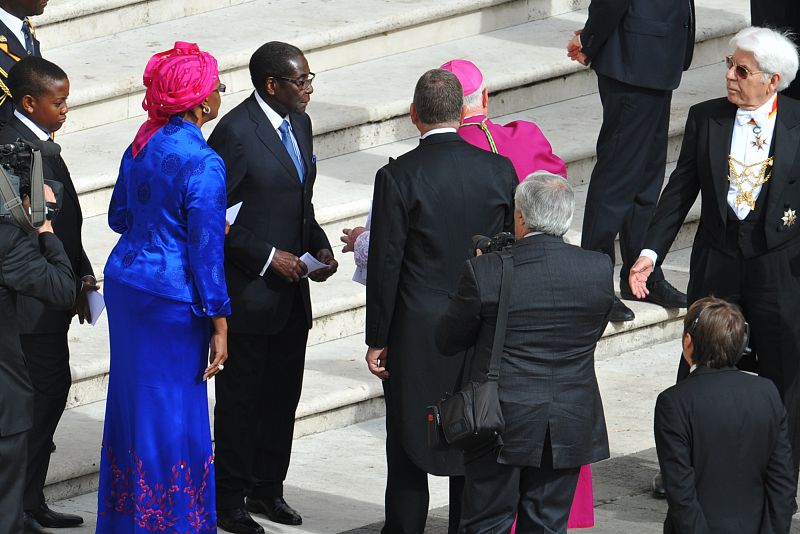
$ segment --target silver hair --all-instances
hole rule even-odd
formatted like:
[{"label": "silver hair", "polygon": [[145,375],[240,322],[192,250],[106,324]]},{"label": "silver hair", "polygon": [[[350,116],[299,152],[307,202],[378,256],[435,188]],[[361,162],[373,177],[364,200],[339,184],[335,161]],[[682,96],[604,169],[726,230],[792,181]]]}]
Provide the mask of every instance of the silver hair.
[{"label": "silver hair", "polygon": [[535,231],[559,237],[563,236],[569,229],[572,221],[574,210],[574,191],[570,184],[563,177],[544,171],[537,171],[528,176],[525,180],[518,185],[515,195],[515,207],[521,214],[526,227],[531,232]]},{"label": "silver hair", "polygon": [[463,105],[467,111],[473,110],[482,106],[482,96],[483,92],[486,88],[485,82],[481,82],[480,86],[477,90],[470,94],[463,97]]},{"label": "silver hair", "polygon": [[730,40],[730,47],[752,53],[762,73],[762,79],[765,84],[773,74],[780,73],[781,77],[777,88],[778,92],[786,89],[795,78],[797,73],[799,61],[797,47],[792,41],[790,32],[781,33],[770,28],[750,26],[741,30]]}]

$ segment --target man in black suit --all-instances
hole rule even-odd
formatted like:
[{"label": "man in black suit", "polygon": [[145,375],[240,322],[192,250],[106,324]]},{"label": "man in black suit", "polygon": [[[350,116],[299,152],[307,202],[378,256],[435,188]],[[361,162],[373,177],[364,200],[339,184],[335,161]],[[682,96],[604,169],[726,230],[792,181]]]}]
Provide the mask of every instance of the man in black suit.
[{"label": "man in black suit", "polygon": [[[82,216],[77,193],[65,163],[60,155],[43,156],[43,178],[61,183],[63,190],[60,214],[53,224],[55,235],[62,241],[74,274],[77,298],[71,311],[49,310],[43,301],[21,296],[17,302],[21,343],[34,389],[34,419],[28,442],[28,463],[24,504],[25,512],[25,532],[33,534],[47,532],[43,527],[75,527],[84,522],[79,516],[55,512],[46,505],[43,490],[50,459],[53,436],[66,404],[71,383],[69,360],[68,331],[73,316],[77,314],[81,323],[91,319],[88,306],[88,293],[98,289],[92,267],[83,248],[81,238]],[[54,64],[39,57],[28,57],[19,61],[9,73],[8,86],[15,95],[13,115],[0,130],[0,144],[12,143],[17,139],[51,145],[51,135],[61,127],[66,119],[68,109],[69,81],[64,71]]]},{"label": "man in black suit", "polygon": [[[591,177],[586,202],[581,245],[584,249],[604,252],[614,259],[615,236],[619,233],[622,262],[620,292],[622,299],[634,299],[625,277],[643,245],[646,227],[652,216],[664,179],[672,90],[678,87],[682,74],[690,65],[694,46],[694,0],[592,0],[589,6],[589,17],[583,29],[578,31],[568,46],[569,57],[592,67],[597,75],[599,92],[603,107],[603,122],[597,143],[597,162]],[[645,300],[669,308],[686,306],[686,297],[667,282],[659,266],[648,283],[649,292]],[[617,298],[610,321],[629,321],[634,319],[634,313]]]},{"label": "man in black suit", "polygon": [[[606,327],[614,296],[611,261],[606,255],[567,244],[562,240],[572,220],[574,205],[573,189],[562,177],[542,171],[533,174],[520,184],[515,193],[515,242],[513,246],[513,276],[499,380],[499,396],[506,429],[497,441],[466,455],[466,478],[460,531],[464,533],[508,532],[518,514],[517,531],[527,533],[566,532],[567,522],[581,466],[610,457],[603,408],[594,368],[594,350]],[[454,299],[436,328],[436,342],[442,352],[449,355],[470,348],[467,381],[486,382],[498,311],[502,266],[500,254],[485,254],[467,261]]]},{"label": "man in black suit", "polygon": [[[727,98],[713,99],[693,106],[689,111],[678,164],[662,194],[647,233],[646,246],[630,272],[629,282],[635,295],[646,296],[646,282],[655,265],[661,264],[698,194],[702,193],[700,224],[694,241],[689,269],[688,299],[690,303],[710,294],[739,304],[752,330],[752,355],[738,364],[774,381],[786,408],[795,479],[800,465],[800,321],[800,226],[797,222],[797,210],[800,206],[800,186],[795,182],[800,170],[800,102],[776,94],[790,83],[798,68],[798,53],[791,41],[773,30],[752,27],[743,29],[731,41],[734,51],[727,59]],[[679,365],[678,381],[689,375],[689,367],[682,357]],[[758,64],[756,55],[765,63]]]},{"label": "man in black suit", "polygon": [[42,14],[47,4],[47,0],[0,0],[0,125],[4,124],[11,119],[14,107],[12,94],[8,84],[8,79],[11,69],[20,59],[30,56],[41,57],[40,44],[28,17]]},{"label": "man in black suit", "polygon": [[[23,295],[38,299],[57,309],[66,310],[73,306],[75,297],[74,279],[69,260],[59,239],[53,235],[53,227],[48,219],[38,230],[38,239],[7,220],[0,220],[0,332],[0,489],[0,532],[17,534],[25,531],[23,524],[23,496],[25,488],[28,447],[28,432],[34,424],[34,391],[20,342],[17,312],[17,299]],[[49,202],[56,201],[51,192],[47,192]]]},{"label": "man in black suit", "polygon": [[230,359],[224,372],[216,378],[215,422],[218,525],[231,533],[263,533],[247,512],[262,513],[273,521],[293,525],[302,524],[301,516],[283,500],[283,484],[289,465],[296,408],[300,398],[308,333],[313,323],[306,267],[298,257],[308,251],[328,267],[308,275],[314,281],[323,282],[338,268],[325,233],[315,218],[312,197],[317,163],[313,151],[311,121],[305,110],[311,96],[313,75],[301,50],[282,42],[267,42],[252,55],[249,67],[255,92],[220,120],[208,141],[226,162],[228,205],[244,202],[226,240],[226,275],[233,313],[228,319]]},{"label": "man in black suit", "polygon": [[421,134],[419,146],[378,170],[375,180],[368,262],[366,340],[369,347],[366,357],[370,371],[384,381],[387,434],[386,448],[388,469],[383,534],[423,532],[429,504],[427,475],[450,476],[450,532],[455,533],[459,522],[463,467],[461,454],[454,451],[437,451],[427,448],[425,407],[434,403],[445,393],[453,391],[461,363],[458,358],[446,358],[436,349],[433,333],[436,319],[446,310],[449,295],[455,290],[459,267],[471,254],[471,235],[493,234],[513,227],[513,191],[518,181],[512,164],[506,158],[469,145],[456,132],[462,117],[462,88],[457,78],[448,71],[436,69],[426,72],[417,83],[409,116]]},{"label": "man in black suit", "polygon": [[684,320],[683,357],[693,370],[687,378],[658,395],[655,409],[655,440],[669,507],[664,526],[664,534],[698,534],[716,532],[751,534],[764,533],[789,534],[797,486],[792,471],[791,449],[787,435],[786,413],[775,386],[768,380],[739,371],[735,365],[748,343],[747,326],[738,307],[721,299],[706,297],[693,303]]},{"label": "man in black suit", "polygon": [[[782,29],[792,32],[791,38],[797,43],[800,30],[800,3],[795,0],[750,0],[751,12],[751,24],[755,26]],[[787,96],[800,100],[800,80],[797,76],[782,93]]]}]

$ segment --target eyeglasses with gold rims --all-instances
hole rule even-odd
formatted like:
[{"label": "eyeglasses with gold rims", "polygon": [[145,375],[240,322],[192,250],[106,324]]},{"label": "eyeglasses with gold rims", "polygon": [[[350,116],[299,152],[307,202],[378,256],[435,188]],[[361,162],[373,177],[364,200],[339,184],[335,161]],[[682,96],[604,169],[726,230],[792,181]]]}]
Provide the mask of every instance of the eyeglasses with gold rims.
[{"label": "eyeglasses with gold rims", "polygon": [[734,57],[730,55],[725,58],[728,71],[733,67],[737,78],[743,80],[747,79],[751,75],[760,74],[766,71],[752,71],[744,65],[739,64],[732,58]]},{"label": "eyeglasses with gold rims", "polygon": [[308,90],[312,85],[313,81],[315,77],[315,73],[311,72],[306,76],[295,79],[281,76],[270,76],[271,78],[283,80],[287,81],[294,84],[299,89],[304,90]]}]

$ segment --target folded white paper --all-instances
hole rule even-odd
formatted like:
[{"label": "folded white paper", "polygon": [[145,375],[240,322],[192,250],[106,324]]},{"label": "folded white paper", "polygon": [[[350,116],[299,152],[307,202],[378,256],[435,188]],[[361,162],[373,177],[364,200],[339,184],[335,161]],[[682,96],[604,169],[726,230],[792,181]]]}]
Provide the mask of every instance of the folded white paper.
[{"label": "folded white paper", "polygon": [[238,215],[243,203],[240,202],[230,207],[226,211],[226,221],[229,225],[233,225]]},{"label": "folded white paper", "polygon": [[307,267],[307,271],[306,276],[311,273],[321,269],[325,269],[330,267],[328,265],[319,261],[312,255],[308,251],[299,258]]},{"label": "folded white paper", "polygon": [[91,317],[91,325],[95,326],[105,308],[104,296],[98,291],[89,291],[87,294]]}]

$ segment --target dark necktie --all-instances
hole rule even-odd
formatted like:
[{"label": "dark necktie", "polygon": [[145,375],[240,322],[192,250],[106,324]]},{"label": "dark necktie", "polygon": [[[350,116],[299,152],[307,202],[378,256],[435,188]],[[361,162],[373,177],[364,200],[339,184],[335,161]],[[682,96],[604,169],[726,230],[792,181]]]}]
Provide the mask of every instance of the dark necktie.
[{"label": "dark necktie", "polygon": [[291,158],[298,173],[301,183],[304,181],[304,176],[303,167],[300,161],[300,158],[292,141],[291,134],[289,128],[289,122],[285,119],[281,124],[279,128],[282,142],[290,157]]},{"label": "dark necktie", "polygon": [[26,19],[23,23],[22,30],[25,40],[25,48],[29,56],[34,54],[35,49],[33,37],[29,23]]}]

